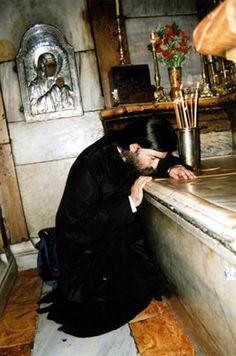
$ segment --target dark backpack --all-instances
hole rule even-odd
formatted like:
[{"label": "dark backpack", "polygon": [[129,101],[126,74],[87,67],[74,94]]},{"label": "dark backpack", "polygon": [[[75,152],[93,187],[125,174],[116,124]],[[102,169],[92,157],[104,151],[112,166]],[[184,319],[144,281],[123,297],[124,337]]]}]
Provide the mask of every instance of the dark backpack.
[{"label": "dark backpack", "polygon": [[58,258],[56,248],[56,231],[54,227],[46,228],[39,231],[38,234],[40,240],[35,246],[38,250],[37,264],[37,268],[39,276],[41,277],[43,281],[53,281],[57,280],[60,274],[59,271]]}]

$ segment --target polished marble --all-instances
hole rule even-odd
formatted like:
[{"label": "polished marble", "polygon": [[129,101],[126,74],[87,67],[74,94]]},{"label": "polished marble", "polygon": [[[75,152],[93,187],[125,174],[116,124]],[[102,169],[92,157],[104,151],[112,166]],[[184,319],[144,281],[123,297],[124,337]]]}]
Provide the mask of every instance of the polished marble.
[{"label": "polished marble", "polygon": [[175,288],[175,293],[180,302],[188,315],[192,320],[193,328],[189,331],[201,350],[208,356],[233,356],[236,349],[236,314],[235,310],[236,290],[236,280],[230,280],[226,274],[226,266],[235,267],[236,263],[235,255],[229,250],[218,242],[207,235],[176,214],[159,203],[155,205],[151,203],[146,206],[145,218],[149,233],[149,244],[153,252],[155,260],[161,267],[168,279]]},{"label": "polished marble", "polygon": [[114,355],[125,356],[133,356],[137,355],[144,356],[150,356],[179,355],[192,356],[196,355],[194,348],[175,317],[166,303],[153,300],[146,309],[136,316],[131,322],[116,330],[100,336],[85,338],[74,337],[57,330],[58,325],[47,319],[45,314],[41,314],[36,335],[33,352],[33,356],[55,356],[71,356],[79,354],[86,356],[110,356]]},{"label": "polished marble", "polygon": [[38,318],[37,309],[38,307],[37,302],[40,296],[42,288],[42,283],[35,269],[20,272],[13,288],[11,291],[8,301],[0,319],[0,355],[9,356],[25,356],[29,355],[34,341],[36,327]]},{"label": "polished marble", "polygon": [[174,356],[178,355],[195,356],[196,353],[193,345],[185,333],[181,326],[168,306],[164,301],[160,302],[160,301],[153,300],[149,307],[146,309],[151,309],[153,316],[141,319],[138,322],[130,323],[130,327],[141,356]]},{"label": "polished marble", "polygon": [[221,167],[222,161],[215,158],[211,161],[210,159],[203,161],[202,169],[196,179],[187,181],[183,179],[177,180],[169,179],[160,179],[154,180],[146,185],[145,189],[154,199],[161,200],[172,210],[184,218],[203,231],[208,231],[208,234],[223,242],[232,243],[231,248],[236,250],[234,244],[236,237],[236,161],[235,156],[230,156],[228,167],[226,163],[227,159],[225,156],[225,162]]},{"label": "polished marble", "polygon": [[0,355],[3,356],[72,356],[76,355],[87,356],[146,356],[183,355],[190,356],[195,355],[193,347],[184,333],[180,325],[166,303],[154,300],[150,303],[148,307],[139,314],[129,323],[116,330],[110,332],[96,337],[82,338],[75,337],[58,330],[58,324],[47,319],[47,314],[36,315],[37,302],[40,296],[48,293],[52,289],[52,284],[44,284],[42,290],[42,284],[35,269],[20,272],[14,287],[11,293],[3,315],[0,321]]},{"label": "polished marble", "polygon": [[164,179],[147,184],[145,198],[144,216],[149,236],[149,243],[155,259],[161,267],[168,279],[175,288],[176,296],[179,302],[192,321],[191,333],[204,353],[210,356],[234,356],[236,348],[236,315],[235,311],[236,289],[236,247],[235,243],[236,221],[236,195],[235,184],[236,180],[235,157],[231,157],[228,163],[226,158],[209,160],[205,162],[203,174],[199,175],[196,180],[188,181],[181,180],[177,182],[170,179]]},{"label": "polished marble", "polygon": [[86,356],[112,356],[116,355],[123,356],[135,356],[139,355],[133,338],[130,333],[128,325],[124,325],[123,327],[100,336],[85,338],[74,337],[57,330],[58,329],[58,325],[51,321],[46,319],[46,315],[44,313],[40,318],[36,335],[32,356],[73,356],[77,355]]},{"label": "polished marble", "polygon": [[184,356],[195,356],[196,354],[192,344],[188,338],[173,314],[165,302],[154,301],[151,303],[153,312],[155,311],[156,315],[130,324],[131,329],[139,350],[141,356],[177,356],[175,355]]}]

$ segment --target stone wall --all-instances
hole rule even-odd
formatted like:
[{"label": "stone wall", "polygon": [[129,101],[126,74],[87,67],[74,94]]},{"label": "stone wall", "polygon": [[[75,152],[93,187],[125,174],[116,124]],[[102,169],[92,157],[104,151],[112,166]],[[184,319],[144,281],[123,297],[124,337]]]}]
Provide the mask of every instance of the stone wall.
[{"label": "stone wall", "polygon": [[32,0],[27,0],[23,2],[13,1],[1,1],[0,7],[1,17],[1,36],[8,39],[14,48],[18,51],[21,39],[27,29],[37,23],[50,24],[59,28],[66,39],[74,48],[83,110],[82,116],[27,123],[23,114],[20,110],[22,105],[18,77],[15,68],[15,60],[0,63],[0,79],[13,154],[24,211],[30,237],[34,237],[41,228],[54,225],[55,214],[59,204],[69,169],[74,160],[81,151],[103,135],[103,130],[99,115],[100,111],[103,107],[103,99],[100,86],[96,55],[89,21],[86,1],[68,0],[62,4],[58,1],[44,1],[36,2]]},{"label": "stone wall", "polygon": [[[128,41],[128,45],[132,64],[148,64],[150,72],[151,80],[152,84],[155,84],[154,79],[154,74],[152,54],[147,48],[150,40],[150,32],[154,30],[157,27],[172,23],[174,21],[187,34],[191,37],[190,42],[192,49],[187,58],[183,63],[182,67],[183,73],[183,86],[196,86],[196,83],[200,80],[201,76],[200,59],[198,53],[193,49],[192,36],[193,30],[198,22],[198,18],[196,6],[196,1],[192,0],[158,0],[160,1],[152,0],[147,1],[131,0],[122,0],[122,7],[125,18],[125,23]],[[160,64],[159,65],[159,69],[161,77],[161,85],[169,92],[169,82],[167,68]]]}]

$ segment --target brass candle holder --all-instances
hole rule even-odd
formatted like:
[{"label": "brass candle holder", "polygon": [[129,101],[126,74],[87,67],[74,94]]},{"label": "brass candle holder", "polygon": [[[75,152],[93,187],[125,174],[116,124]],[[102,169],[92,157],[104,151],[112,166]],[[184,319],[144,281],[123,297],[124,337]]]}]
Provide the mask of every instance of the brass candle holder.
[{"label": "brass candle holder", "polygon": [[124,55],[123,37],[122,32],[121,24],[120,9],[120,5],[119,0],[115,0],[116,10],[116,17],[117,27],[118,39],[119,45],[120,61],[120,65],[125,65],[126,63]]},{"label": "brass candle holder", "polygon": [[213,92],[211,91],[210,86],[209,80],[206,72],[205,59],[203,55],[200,55],[201,63],[201,68],[202,84],[202,88],[200,96],[203,97],[210,97],[214,96]]},{"label": "brass candle holder", "polygon": [[154,67],[154,76],[156,91],[155,89],[154,96],[155,100],[159,102],[160,101],[166,101],[166,98],[163,91],[163,87],[161,87],[160,82],[161,82],[161,78],[159,70],[158,61],[156,53],[155,44],[155,35],[152,31],[151,33],[151,37],[150,41],[153,59]]}]

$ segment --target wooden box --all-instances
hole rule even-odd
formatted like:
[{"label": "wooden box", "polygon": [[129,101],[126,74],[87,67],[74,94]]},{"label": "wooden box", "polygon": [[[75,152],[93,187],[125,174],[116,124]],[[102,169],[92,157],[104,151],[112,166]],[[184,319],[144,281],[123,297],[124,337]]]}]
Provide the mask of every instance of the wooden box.
[{"label": "wooden box", "polygon": [[154,100],[154,94],[155,88],[151,85],[149,69],[148,65],[144,64],[145,65],[123,65],[112,67],[109,74],[110,87],[111,89],[112,106],[114,106],[125,103],[149,102]]}]

